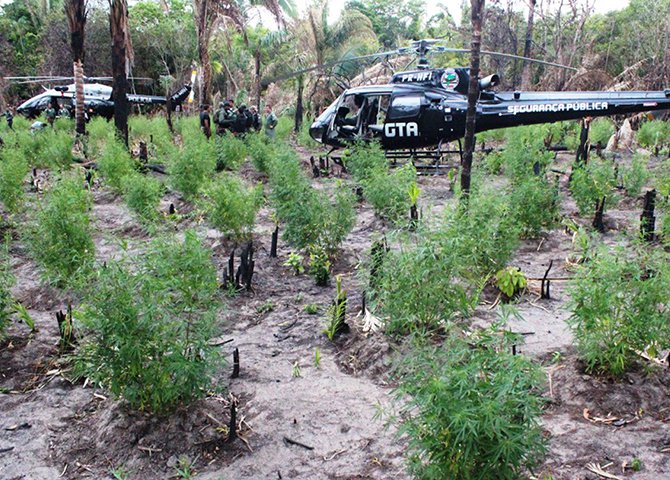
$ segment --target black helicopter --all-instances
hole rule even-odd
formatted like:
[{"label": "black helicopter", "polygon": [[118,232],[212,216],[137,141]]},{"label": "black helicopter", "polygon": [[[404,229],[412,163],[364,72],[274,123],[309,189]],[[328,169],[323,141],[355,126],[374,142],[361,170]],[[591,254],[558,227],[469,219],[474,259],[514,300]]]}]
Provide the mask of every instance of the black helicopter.
[{"label": "black helicopter", "polygon": [[[468,68],[431,68],[426,57],[429,52],[468,52],[463,49],[453,49],[434,45],[435,40],[423,40],[412,43],[412,47],[375,55],[406,54],[412,51],[419,55],[418,69],[394,74],[389,84],[356,87],[345,90],[311,125],[310,134],[315,140],[336,149],[343,147],[357,139],[378,139],[386,151],[402,150],[433,149],[439,154],[443,144],[462,138],[465,132],[465,122],[470,75]],[[500,83],[499,76],[494,74],[479,80],[480,95],[477,105],[476,132],[494,129],[575,119],[655,110],[670,109],[670,88],[663,91],[618,92],[495,92],[491,89]],[[481,51],[485,54],[514,58],[575,70],[574,68],[512,55]]]},{"label": "black helicopter", "polygon": [[[63,86],[55,86],[29,99],[17,107],[17,112],[29,118],[36,118],[50,106],[57,110],[62,107],[67,107],[74,111],[75,93],[75,84]],[[84,104],[88,116],[97,115],[110,119],[114,116],[114,103],[111,99],[112,95],[112,87],[98,83],[84,83]],[[128,102],[146,105],[157,105],[167,103],[167,98],[162,96],[127,94]],[[191,90],[190,84],[186,84],[170,97],[170,103],[173,110],[187,99]]]}]

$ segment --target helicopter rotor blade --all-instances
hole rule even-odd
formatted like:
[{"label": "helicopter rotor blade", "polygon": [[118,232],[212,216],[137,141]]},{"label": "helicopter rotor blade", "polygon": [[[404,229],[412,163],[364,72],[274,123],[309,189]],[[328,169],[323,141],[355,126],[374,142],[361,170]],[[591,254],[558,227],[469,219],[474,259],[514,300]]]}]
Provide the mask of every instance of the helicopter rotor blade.
[{"label": "helicopter rotor blade", "polygon": [[[544,61],[522,56],[498,52],[494,52],[485,50],[481,50],[480,53],[486,55],[497,57],[520,60],[546,65],[569,70],[576,71],[579,69],[572,67],[552,62]],[[438,46],[439,47],[434,47],[431,53],[470,53],[470,49],[452,48],[448,47]]]}]

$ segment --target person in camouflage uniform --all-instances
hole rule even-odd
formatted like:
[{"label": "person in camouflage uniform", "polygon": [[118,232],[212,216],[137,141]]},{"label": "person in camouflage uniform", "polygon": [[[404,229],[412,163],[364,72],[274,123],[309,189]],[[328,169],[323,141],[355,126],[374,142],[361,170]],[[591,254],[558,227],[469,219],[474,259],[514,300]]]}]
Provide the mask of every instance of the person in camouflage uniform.
[{"label": "person in camouflage uniform", "polygon": [[271,105],[267,105],[265,111],[266,111],[266,115],[264,123],[265,127],[265,133],[268,138],[274,139],[276,134],[275,130],[278,122],[278,120],[272,109]]}]

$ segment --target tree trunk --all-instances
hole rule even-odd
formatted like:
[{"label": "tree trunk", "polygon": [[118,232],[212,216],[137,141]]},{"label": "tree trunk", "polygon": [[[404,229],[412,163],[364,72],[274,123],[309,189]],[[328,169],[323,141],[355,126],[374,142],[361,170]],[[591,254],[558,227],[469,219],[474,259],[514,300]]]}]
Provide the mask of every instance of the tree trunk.
[{"label": "tree trunk", "polygon": [[211,105],[211,93],[212,73],[209,54],[209,39],[208,8],[208,0],[200,0],[197,4],[197,15],[196,19],[198,46],[198,53],[202,71],[202,75],[200,103],[204,105]]},{"label": "tree trunk", "polygon": [[128,47],[127,42],[128,17],[127,0],[110,0],[110,30],[112,42],[112,68],[113,84],[112,99],[114,103],[114,120],[117,133],[127,147],[128,145],[128,126],[129,104],[127,96],[128,88],[128,83],[126,71],[127,49]]},{"label": "tree trunk", "polygon": [[255,53],[255,78],[256,100],[256,105],[258,112],[261,112],[261,52],[259,47]]},{"label": "tree trunk", "polygon": [[301,74],[298,78],[298,83],[297,100],[295,114],[295,131],[298,132],[301,127],[303,119],[303,100],[304,78]]},{"label": "tree trunk", "polygon": [[476,106],[479,95],[479,84],[478,80],[480,59],[481,37],[485,0],[471,0],[471,18],[473,30],[472,34],[471,47],[470,75],[468,95],[468,106],[466,116],[466,124],[464,140],[464,152],[462,161],[461,176],[461,191],[462,199],[467,203],[470,193],[472,158],[473,158],[476,115]]},{"label": "tree trunk", "polygon": [[[523,56],[530,58],[532,53],[532,40],[534,17],[536,2],[536,0],[529,0],[529,10],[527,27],[526,32]],[[532,74],[529,62],[524,61],[522,71],[522,84],[521,86],[522,90],[529,90],[531,85],[531,80]]]},{"label": "tree trunk", "polygon": [[87,18],[87,0],[68,0],[65,4],[65,11],[68,21],[70,32],[70,40],[73,59],[73,72],[75,84],[75,128],[78,135],[85,135],[84,92],[83,65],[85,54],[84,44],[85,34],[85,26]]}]

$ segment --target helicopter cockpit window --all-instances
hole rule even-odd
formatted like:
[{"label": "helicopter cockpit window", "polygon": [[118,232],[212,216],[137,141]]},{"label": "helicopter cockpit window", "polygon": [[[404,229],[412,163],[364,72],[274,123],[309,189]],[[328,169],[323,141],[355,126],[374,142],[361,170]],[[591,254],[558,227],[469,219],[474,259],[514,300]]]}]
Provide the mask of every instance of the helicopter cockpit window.
[{"label": "helicopter cockpit window", "polygon": [[421,102],[421,96],[417,95],[411,95],[409,96],[399,96],[394,98],[391,105],[390,115],[389,116],[394,119],[410,117],[418,115],[420,110]]}]

